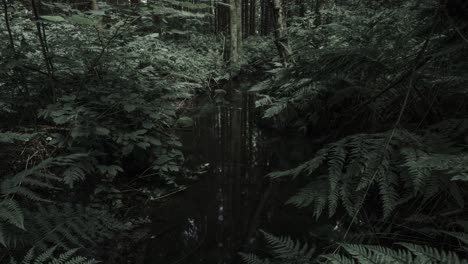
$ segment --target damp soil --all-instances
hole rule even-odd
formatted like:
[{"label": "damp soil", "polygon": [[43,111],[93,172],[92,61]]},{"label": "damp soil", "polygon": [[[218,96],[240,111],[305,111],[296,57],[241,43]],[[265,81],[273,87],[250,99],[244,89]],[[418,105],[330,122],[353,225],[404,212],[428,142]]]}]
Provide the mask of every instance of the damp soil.
[{"label": "damp soil", "polygon": [[179,135],[184,145],[184,154],[187,160],[187,165],[193,169],[193,182],[186,189],[160,205],[155,204],[149,213],[152,223],[150,229],[149,240],[144,258],[144,263],[177,264],[181,263],[192,264],[234,264],[241,263],[238,252],[254,251],[260,245],[259,230],[263,229],[276,234],[285,234],[300,237],[307,218],[295,209],[284,205],[286,199],[296,187],[284,182],[272,182],[264,176],[271,171],[288,168],[304,160],[312,151],[310,141],[297,135],[277,134],[266,129],[260,129],[257,124],[258,117],[255,108],[255,94],[238,91],[230,102],[208,102],[209,106],[196,106],[200,109],[209,109],[193,115],[194,123],[192,128],[180,130]]}]

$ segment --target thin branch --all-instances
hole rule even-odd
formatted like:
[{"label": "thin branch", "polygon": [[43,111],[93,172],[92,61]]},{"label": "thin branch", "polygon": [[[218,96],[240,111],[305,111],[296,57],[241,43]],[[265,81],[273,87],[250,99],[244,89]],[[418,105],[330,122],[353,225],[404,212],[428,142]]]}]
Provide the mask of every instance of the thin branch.
[{"label": "thin branch", "polygon": [[[125,21],[121,26],[117,28],[115,32],[109,39],[106,44],[102,46],[101,50],[97,58],[92,63],[90,68],[93,69],[94,69],[102,58],[106,51],[112,43],[112,41],[120,35],[120,32],[122,28],[128,24],[128,21]],[[129,22],[132,23],[140,19],[140,16]]]},{"label": "thin branch", "polygon": [[[409,72],[410,80],[409,87],[406,93],[404,101],[394,125],[392,131],[385,144],[383,149],[386,151],[390,145],[393,138],[395,136],[396,130],[400,125],[401,120],[405,110],[408,104],[410,94],[414,87],[414,81],[416,74],[417,70],[425,64],[424,62],[421,66],[421,62],[428,60],[422,60],[429,44],[432,33],[426,39],[418,53],[415,60],[415,64]],[[358,214],[364,203],[370,190],[371,184],[369,184],[366,189],[363,198],[360,203],[358,207],[357,207],[344,235],[344,238],[346,238],[355,222],[357,218]],[[372,177],[370,182],[374,181],[377,175],[377,170],[375,170]],[[337,252],[340,247],[336,248],[335,253]],[[433,29],[431,33],[434,31],[434,25]]]},{"label": "thin branch", "polygon": [[50,78],[53,74],[52,75],[52,70],[50,66],[47,51],[47,49],[44,42],[42,28],[41,30],[41,25],[39,16],[36,4],[36,0],[31,0],[34,18],[36,24],[37,32],[41,47],[47,70],[49,76]]},{"label": "thin branch", "polygon": [[10,43],[13,53],[15,53],[15,49],[14,44],[13,37],[10,25],[8,13],[8,8],[6,0],[2,0],[4,8],[4,17],[6,25],[6,26],[8,33]]}]

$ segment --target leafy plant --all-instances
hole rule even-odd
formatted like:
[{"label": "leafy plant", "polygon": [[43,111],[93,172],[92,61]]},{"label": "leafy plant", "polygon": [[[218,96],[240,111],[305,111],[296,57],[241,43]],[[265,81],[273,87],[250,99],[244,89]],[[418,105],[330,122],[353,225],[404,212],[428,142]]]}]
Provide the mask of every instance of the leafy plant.
[{"label": "leafy plant", "polygon": [[[375,4],[370,1],[345,1],[323,9],[319,6],[303,16],[291,19],[290,35],[295,53],[294,64],[288,67],[272,64],[267,71],[268,77],[252,87],[251,91],[260,93],[256,106],[261,112],[263,123],[277,130],[294,129],[314,138],[319,150],[300,165],[284,171],[271,172],[268,176],[277,181],[295,180],[306,184],[286,202],[319,222],[327,218],[334,226],[331,234],[311,237],[324,247],[319,254],[329,251],[334,253],[311,260],[327,263],[466,263],[465,229],[457,225],[465,216],[467,198],[466,187],[467,122],[465,61],[459,60],[457,54],[466,54],[468,50],[459,29],[467,26],[435,1],[400,1]],[[261,259],[246,254],[245,262],[262,263]],[[308,233],[310,227],[306,225],[304,233]]]},{"label": "leafy plant", "polygon": [[[57,248],[56,247],[52,247],[35,257],[34,256],[34,248],[30,249],[24,258],[21,263],[24,264],[32,264],[30,263],[39,264],[47,263],[52,264],[89,264],[98,263],[97,261],[91,260],[84,257],[79,256],[75,256],[75,253],[79,250],[75,249],[69,250],[61,254],[54,258],[54,254]],[[12,259],[11,259],[10,263],[13,264],[19,263]]]}]

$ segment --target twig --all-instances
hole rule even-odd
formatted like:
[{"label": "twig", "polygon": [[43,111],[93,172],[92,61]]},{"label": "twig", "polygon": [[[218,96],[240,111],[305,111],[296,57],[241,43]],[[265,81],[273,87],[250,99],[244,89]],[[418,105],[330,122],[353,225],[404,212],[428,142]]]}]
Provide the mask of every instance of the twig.
[{"label": "twig", "polygon": [[[112,41],[120,35],[120,30],[129,23],[126,20],[121,26],[117,28],[115,32],[109,39],[106,44],[102,46],[101,50],[97,58],[92,63],[90,68],[93,69],[94,69],[102,58],[109,46],[111,45]],[[140,16],[139,16],[136,18],[129,22],[132,23],[140,19]]]},{"label": "twig", "polygon": [[43,37],[43,32],[41,28],[41,24],[36,4],[36,0],[31,0],[34,18],[36,24],[37,32],[41,47],[47,70],[49,76],[52,76],[52,70],[50,66],[48,57],[47,50]]},{"label": "twig", "polygon": [[[425,62],[421,65],[421,61],[429,43],[432,33],[426,39],[415,60],[415,64],[410,72],[408,76],[411,76],[409,87],[405,96],[403,104],[399,112],[399,114],[396,120],[391,133],[386,142],[384,148],[385,152],[390,145],[390,144],[396,132],[396,130],[400,124],[403,114],[408,104],[410,94],[413,89],[414,85],[413,86],[414,79],[416,72],[420,67],[425,64]],[[354,214],[348,227],[344,235],[344,240],[349,233],[352,226],[353,225],[362,206],[365,201],[370,190],[371,185],[370,183],[367,187],[363,197],[358,207],[356,207]],[[370,182],[374,182],[378,170],[375,170],[372,177]],[[335,249],[335,253],[338,251],[341,246],[339,246]],[[399,78],[402,79],[397,81],[400,82],[404,79]],[[433,31],[435,24],[434,22]],[[422,60],[427,62],[427,60]],[[408,74],[407,72],[404,76]]]},{"label": "twig", "polygon": [[49,84],[50,90],[52,94],[52,101],[55,102],[56,98],[56,91],[52,81],[54,80],[53,67],[51,61],[48,54],[48,49],[47,44],[45,38],[45,32],[43,26],[41,23],[36,4],[36,0],[31,0],[34,18],[36,24],[37,32],[41,48],[46,66],[47,71],[49,79]]},{"label": "twig", "polygon": [[[433,58],[430,56],[426,57],[423,61],[419,62],[416,66],[409,70],[404,73],[394,81],[391,83],[384,89],[377,94],[367,100],[358,106],[357,107],[356,111],[358,111],[383,95],[412,75],[414,71],[418,70]],[[416,61],[420,60],[416,57]]]},{"label": "twig", "polygon": [[10,43],[13,53],[16,53],[15,50],[14,44],[13,37],[10,25],[8,14],[8,8],[6,0],[2,0],[4,8],[4,17],[6,25],[6,26],[8,33]]}]

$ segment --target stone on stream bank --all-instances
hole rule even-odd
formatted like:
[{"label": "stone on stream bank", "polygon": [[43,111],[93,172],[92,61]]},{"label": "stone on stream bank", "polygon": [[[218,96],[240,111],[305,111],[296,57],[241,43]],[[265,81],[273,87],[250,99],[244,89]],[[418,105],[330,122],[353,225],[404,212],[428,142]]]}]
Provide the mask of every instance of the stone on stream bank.
[{"label": "stone on stream bank", "polygon": [[176,122],[176,126],[179,128],[189,128],[193,127],[194,123],[193,119],[189,117],[185,116],[181,116]]}]

